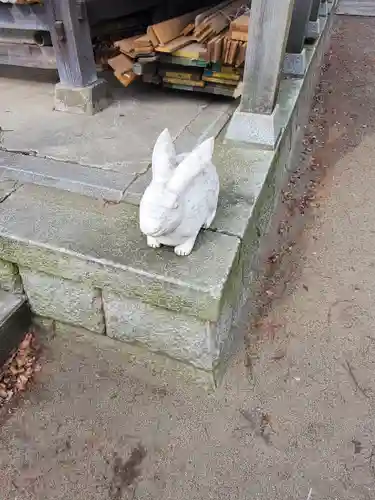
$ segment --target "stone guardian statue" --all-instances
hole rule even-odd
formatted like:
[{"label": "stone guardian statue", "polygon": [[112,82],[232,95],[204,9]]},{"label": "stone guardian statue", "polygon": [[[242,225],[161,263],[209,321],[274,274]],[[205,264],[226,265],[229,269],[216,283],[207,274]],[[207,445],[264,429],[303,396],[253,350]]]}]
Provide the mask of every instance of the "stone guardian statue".
[{"label": "stone guardian statue", "polygon": [[152,181],[146,189],[140,202],[140,228],[142,233],[146,235],[148,247],[158,248],[162,245],[174,247],[175,253],[180,256],[186,256],[190,254],[193,248],[197,237],[202,227],[209,228],[215,216],[217,207],[219,191],[219,178],[215,167],[212,162],[212,158],[214,146],[214,138],[210,138],[201,143],[190,153],[177,157],[172,139],[166,128],[158,138],[155,144],[152,156]]}]

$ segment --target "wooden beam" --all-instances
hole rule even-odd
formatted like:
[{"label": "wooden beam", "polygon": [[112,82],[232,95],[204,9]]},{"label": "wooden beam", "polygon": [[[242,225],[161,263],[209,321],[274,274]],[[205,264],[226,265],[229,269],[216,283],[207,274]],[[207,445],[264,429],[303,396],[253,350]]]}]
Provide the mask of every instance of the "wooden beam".
[{"label": "wooden beam", "polygon": [[249,25],[248,47],[246,55],[244,77],[244,89],[239,111],[246,112],[271,114],[274,108],[278,92],[280,77],[290,26],[294,4],[294,0],[278,0],[276,8],[275,0],[253,0]]},{"label": "wooden beam", "polygon": [[8,43],[0,42],[0,64],[48,69],[56,69],[56,60],[53,48],[51,47],[40,47],[36,45],[30,45],[18,43]]},{"label": "wooden beam", "polygon": [[290,29],[289,35],[286,48],[286,52],[293,54],[298,54],[302,52],[304,46],[306,34],[312,8],[313,0],[295,0]]},{"label": "wooden beam", "polygon": [[45,0],[48,15],[50,31],[54,49],[55,49],[57,67],[61,84],[68,87],[85,87],[97,81],[97,75],[90,32],[85,3],[83,0]]},{"label": "wooden beam", "polygon": [[2,3],[0,0],[0,28],[12,29],[13,28],[17,29],[41,31],[48,30],[48,22],[45,8],[41,5],[16,5],[8,3]]}]

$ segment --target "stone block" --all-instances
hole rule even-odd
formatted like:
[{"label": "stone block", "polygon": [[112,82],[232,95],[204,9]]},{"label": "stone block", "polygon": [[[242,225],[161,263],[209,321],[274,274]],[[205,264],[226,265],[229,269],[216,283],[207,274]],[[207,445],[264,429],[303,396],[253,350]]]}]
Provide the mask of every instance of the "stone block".
[{"label": "stone block", "polygon": [[20,268],[20,271],[24,285],[25,291],[31,306],[33,312],[38,315],[47,317],[75,325],[83,327],[93,332],[103,334],[105,329],[101,297],[101,292],[86,285],[69,280],[24,268]]},{"label": "stone block", "polygon": [[140,233],[137,207],[124,203],[108,206],[91,199],[65,192],[28,185],[22,187],[2,204],[0,215],[0,256],[6,260],[12,260],[21,266],[29,267],[31,261],[34,269],[75,281],[81,282],[92,288],[109,288],[130,298],[139,298],[152,305],[180,312],[206,320],[216,321],[220,314],[223,289],[241,242],[237,237],[212,231],[202,231],[192,254],[183,260],[167,248],[156,249],[148,248],[145,237]]},{"label": "stone block", "polygon": [[98,79],[97,81],[85,87],[69,87],[59,83],[56,85],[55,89],[54,110],[78,114],[85,114],[92,115],[106,108],[111,101],[108,85],[106,81],[102,79]]},{"label": "stone block", "polygon": [[285,56],[283,66],[283,73],[288,76],[301,77],[305,74],[307,66],[306,49],[303,49],[301,53],[296,54],[290,53],[286,53]]},{"label": "stone block", "polygon": [[322,17],[326,17],[328,16],[330,11],[328,5],[327,1],[323,1],[325,2],[321,2],[319,10],[319,16]]},{"label": "stone block", "polygon": [[15,264],[0,259],[0,289],[13,293],[23,293],[23,288],[21,278],[19,274],[17,266]]},{"label": "stone block", "polygon": [[108,176],[108,171],[98,168],[93,169],[79,164],[35,156],[15,154],[11,152],[0,151],[0,175],[12,179],[21,183],[30,183],[57,188],[63,190],[69,191],[95,198],[104,199],[109,201],[118,202],[122,199],[124,190],[134,181],[144,168],[141,164],[136,166],[132,171],[126,170],[123,172],[112,171]]},{"label": "stone block", "polygon": [[162,352],[177,359],[188,362],[197,367],[207,370],[212,370],[212,355],[208,335],[208,322],[201,321],[193,317],[149,305],[135,299],[130,299],[107,290],[103,290],[103,302],[105,314],[107,336],[131,343],[139,343],[144,345],[154,352]]},{"label": "stone block", "polygon": [[124,363],[130,369],[135,367],[139,367],[143,370],[148,370],[152,377],[157,377],[162,380],[166,377],[165,381],[167,382],[171,376],[184,382],[196,384],[210,391],[216,387],[213,372],[196,367],[191,364],[166,355],[162,352],[153,352],[145,345],[138,343],[132,343],[126,342],[109,337],[105,335],[94,335],[89,331],[81,327],[77,327],[55,320],[53,326],[55,335],[65,338],[68,342],[74,335],[74,342],[81,342],[85,344],[94,344],[96,349],[100,350],[105,359],[107,352],[115,351],[121,354]]},{"label": "stone block", "polygon": [[238,108],[234,113],[227,129],[225,139],[231,141],[253,145],[270,149],[274,149],[280,136],[282,128],[281,123],[280,110],[277,104],[274,110],[271,114],[244,112]]},{"label": "stone block", "polygon": [[319,18],[315,21],[309,21],[308,25],[307,30],[306,38],[309,39],[316,40],[319,36],[322,30],[321,23],[320,19]]}]

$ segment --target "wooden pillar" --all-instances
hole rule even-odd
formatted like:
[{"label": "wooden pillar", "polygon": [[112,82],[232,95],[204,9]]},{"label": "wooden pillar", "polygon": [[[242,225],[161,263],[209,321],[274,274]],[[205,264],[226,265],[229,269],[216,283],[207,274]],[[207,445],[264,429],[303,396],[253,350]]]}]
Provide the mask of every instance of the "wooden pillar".
[{"label": "wooden pillar", "polygon": [[111,100],[106,80],[98,79],[97,74],[89,25],[86,8],[85,0],[45,0],[52,42],[56,56],[56,64],[61,82],[55,87],[55,97],[54,110],[75,113],[93,114],[107,107]]},{"label": "wooden pillar", "polygon": [[311,13],[310,16],[310,21],[312,21],[314,22],[318,20],[319,13],[321,0],[313,0]]},{"label": "wooden pillar", "polygon": [[311,13],[312,9],[313,0],[295,0],[290,29],[289,35],[286,48],[286,52],[292,54],[297,54],[301,53],[304,47],[306,34]]},{"label": "wooden pillar", "polygon": [[240,112],[271,114],[274,108],[277,97],[281,72],[290,26],[294,4],[294,0],[278,0],[277,6],[275,0],[253,0],[249,25],[248,45],[245,63],[243,93],[240,108]]},{"label": "wooden pillar", "polygon": [[97,75],[88,21],[86,11],[86,6],[84,0],[45,0],[49,22],[51,36],[56,55],[56,62],[61,84],[68,87],[84,87],[92,84],[97,81]]}]

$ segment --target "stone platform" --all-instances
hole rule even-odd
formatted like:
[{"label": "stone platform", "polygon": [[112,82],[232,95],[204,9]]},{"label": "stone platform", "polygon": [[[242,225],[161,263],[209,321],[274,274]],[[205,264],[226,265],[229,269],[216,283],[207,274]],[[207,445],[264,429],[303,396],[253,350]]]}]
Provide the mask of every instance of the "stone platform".
[{"label": "stone platform", "polygon": [[[236,343],[232,329],[244,304],[251,297],[253,281],[257,278],[259,249],[284,184],[295,167],[302,147],[303,132],[332,21],[330,16],[320,37],[314,45],[306,48],[307,70],[304,78],[282,80],[278,101],[284,128],[274,152],[225,144],[222,131],[234,106],[226,101],[164,92],[160,94],[154,89],[133,90],[110,108],[95,117],[60,116],[54,121],[48,114],[35,83],[29,95],[34,116],[10,105],[10,96],[1,103],[0,119],[3,130],[1,158],[2,200],[0,215],[0,280],[22,284],[35,315],[49,319],[49,325],[56,329],[79,328],[126,342],[130,352],[143,357],[146,362],[157,362],[188,374],[201,383],[211,386],[219,382]],[[165,248],[156,251],[148,247],[138,228],[138,203],[149,178],[150,153],[156,136],[166,125],[171,129],[179,152],[189,149],[208,135],[217,135],[215,158],[221,181],[219,208],[212,229],[203,231],[190,257],[181,258]],[[0,92],[10,92],[1,79]],[[45,89],[53,88],[51,83],[41,82]]]}]

